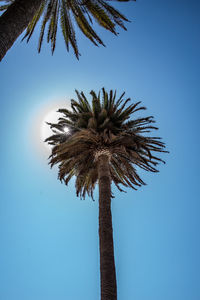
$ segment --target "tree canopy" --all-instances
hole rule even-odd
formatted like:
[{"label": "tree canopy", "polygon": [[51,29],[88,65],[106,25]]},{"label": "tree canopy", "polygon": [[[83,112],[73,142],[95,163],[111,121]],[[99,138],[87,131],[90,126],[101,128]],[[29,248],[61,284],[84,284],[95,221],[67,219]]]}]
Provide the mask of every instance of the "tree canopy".
[{"label": "tree canopy", "polygon": [[[157,137],[147,136],[153,130],[159,129],[153,125],[155,122],[152,116],[136,118],[136,112],[147,109],[143,106],[140,106],[141,101],[127,105],[131,98],[124,99],[125,92],[117,99],[116,93],[111,90],[108,93],[104,88],[97,94],[92,90],[90,93],[92,97],[91,105],[83,92],[76,91],[77,96],[77,100],[71,99],[71,110],[63,108],[58,110],[62,115],[56,124],[48,123],[53,131],[53,135],[47,138],[46,142],[53,146],[50,161],[51,166],[58,164],[59,168],[58,178],[67,184],[73,176],[76,176],[76,188],[77,196],[85,197],[86,193],[93,198],[93,191],[98,180],[97,165],[98,155],[105,154],[109,156],[109,165],[112,182],[122,191],[120,185],[135,189],[140,186],[145,184],[138,174],[138,167],[150,172],[158,172],[157,168],[157,164],[164,161],[155,155],[156,152],[165,152],[165,144]],[[68,127],[69,131],[65,133],[65,127]]]},{"label": "tree canopy", "polygon": [[[38,50],[40,53],[44,37],[45,30],[47,27],[47,42],[51,44],[52,55],[55,49],[57,36],[58,24],[59,22],[61,28],[63,37],[68,51],[69,51],[69,46],[71,45],[77,58],[79,58],[80,53],[79,52],[76,36],[75,25],[76,24],[83,34],[96,46],[101,45],[105,46],[102,40],[94,29],[93,22],[94,20],[102,27],[117,35],[116,26],[119,26],[126,30],[124,22],[129,20],[125,16],[112,6],[105,0],[41,0],[41,5],[28,25],[26,29],[26,32],[23,38],[29,41],[34,31],[36,26],[42,17],[38,46]],[[0,0],[0,2],[5,2],[0,6],[0,10],[3,11],[9,8],[9,6],[15,2],[15,0],[8,0],[4,1]],[[121,2],[130,0],[115,0]]]}]

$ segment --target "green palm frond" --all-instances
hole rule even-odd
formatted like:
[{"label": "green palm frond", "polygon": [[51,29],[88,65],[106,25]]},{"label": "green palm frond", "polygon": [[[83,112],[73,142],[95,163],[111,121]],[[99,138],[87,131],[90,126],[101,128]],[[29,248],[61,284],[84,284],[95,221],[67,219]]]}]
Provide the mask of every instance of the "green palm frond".
[{"label": "green palm frond", "polygon": [[78,58],[80,54],[79,55],[78,49],[75,32],[71,19],[70,13],[70,9],[66,4],[65,0],[62,0],[61,5],[61,15],[60,19],[62,31],[66,46],[68,52],[69,50],[69,45],[70,43],[74,51],[76,57]]},{"label": "green palm frond", "polygon": [[[97,22],[102,27],[116,35],[116,27],[118,26],[126,30],[124,23],[128,21],[126,17],[113,7],[103,0],[87,0],[83,1],[75,0],[42,0],[40,7],[26,28],[26,32],[22,40],[26,39],[28,42],[32,36],[36,26],[42,17],[38,46],[38,52],[40,52],[44,37],[45,31],[47,28],[47,42],[51,44],[51,50],[53,55],[55,49],[58,24],[60,24],[61,29],[67,50],[68,52],[70,45],[74,51],[76,57],[79,58],[80,54],[78,48],[74,26],[75,22],[81,31],[93,44],[97,46],[101,45],[105,46],[102,40],[94,29],[93,21]],[[6,0],[4,1],[0,0],[4,4],[0,4],[0,11],[6,10],[15,0]],[[130,0],[115,0],[121,2],[127,2]]]},{"label": "green palm frond", "polygon": [[[138,168],[152,172],[158,172],[157,165],[165,162],[160,158],[155,155],[156,151],[160,153],[165,152],[165,144],[157,137],[147,136],[145,132],[150,132],[159,128],[151,125],[155,122],[152,116],[141,118],[135,118],[137,112],[147,108],[140,106],[140,102],[128,105],[131,100],[124,98],[125,92],[117,99],[116,92],[110,91],[108,94],[103,87],[102,92],[97,94],[92,90],[90,94],[92,98],[91,105],[84,93],[76,91],[78,100],[71,99],[71,110],[63,109],[58,110],[64,115],[56,124],[49,123],[52,129],[56,132],[45,141],[54,146],[50,158],[50,164],[52,168],[57,163],[59,167],[58,178],[68,184],[69,180],[74,176],[76,177],[76,187],[77,195],[84,198],[86,193],[93,198],[93,191],[98,179],[97,168],[98,160],[96,155],[102,151],[108,151],[110,158],[110,174],[112,181],[121,192],[122,190],[121,185],[135,189],[145,184],[138,174]],[[68,133],[63,132],[66,125],[70,129]],[[130,121],[125,121],[130,118]]]},{"label": "green palm frond", "polygon": [[44,11],[45,7],[45,3],[47,2],[44,1],[37,12],[34,16],[32,20],[29,24],[27,28],[26,33],[23,38],[22,40],[24,40],[27,36],[27,42],[29,41],[34,31],[36,25]]},{"label": "green palm frond", "polygon": [[2,11],[6,10],[9,6],[10,5],[1,5],[0,7],[0,11]]},{"label": "green palm frond", "polygon": [[3,2],[3,4],[0,4],[0,11],[4,11],[8,9],[7,8],[16,0],[0,0],[0,2]]}]

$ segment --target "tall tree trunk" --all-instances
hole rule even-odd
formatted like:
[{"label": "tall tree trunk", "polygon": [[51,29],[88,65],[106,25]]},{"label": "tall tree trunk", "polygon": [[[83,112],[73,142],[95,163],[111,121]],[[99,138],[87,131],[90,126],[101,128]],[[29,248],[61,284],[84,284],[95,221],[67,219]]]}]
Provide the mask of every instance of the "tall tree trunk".
[{"label": "tall tree trunk", "polygon": [[111,181],[109,167],[109,156],[101,154],[98,159],[98,168],[99,190],[99,234],[100,256],[100,265],[101,287],[101,300],[117,300],[117,290],[116,277],[114,256],[113,235],[112,223],[111,206]]},{"label": "tall tree trunk", "polygon": [[6,53],[11,47],[15,41],[24,30],[32,19],[34,15],[39,8],[43,0],[16,0],[4,13],[0,18],[0,62]]}]

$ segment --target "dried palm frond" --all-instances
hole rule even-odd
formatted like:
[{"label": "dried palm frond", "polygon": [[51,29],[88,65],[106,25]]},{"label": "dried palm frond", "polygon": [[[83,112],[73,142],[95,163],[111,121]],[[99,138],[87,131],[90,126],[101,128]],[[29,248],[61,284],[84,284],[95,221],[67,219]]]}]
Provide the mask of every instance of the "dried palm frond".
[{"label": "dried palm frond", "polygon": [[[147,171],[154,172],[158,172],[157,167],[158,163],[165,161],[155,155],[156,152],[165,152],[165,144],[157,137],[146,136],[146,133],[159,129],[153,125],[155,122],[152,116],[143,118],[133,118],[129,120],[131,116],[134,117],[135,113],[146,108],[142,106],[139,106],[140,102],[127,105],[130,99],[124,99],[124,92],[120,98],[116,100],[116,92],[110,91],[109,93],[103,88],[101,93],[90,92],[92,99],[91,106],[83,92],[76,91],[77,96],[77,100],[71,99],[71,110],[63,109],[57,110],[64,115],[56,124],[48,123],[57,132],[45,140],[53,146],[50,161],[51,167],[57,163],[59,168],[58,178],[68,184],[69,180],[74,176],[76,177],[76,187],[77,195],[84,198],[86,193],[93,198],[93,191],[98,179],[97,169],[98,157],[103,154],[109,156],[109,161],[110,173],[112,181],[121,192],[120,184],[126,187],[130,187],[134,189],[145,184],[138,174],[138,167]],[[68,134],[64,133],[64,129],[67,125],[69,129]]]}]

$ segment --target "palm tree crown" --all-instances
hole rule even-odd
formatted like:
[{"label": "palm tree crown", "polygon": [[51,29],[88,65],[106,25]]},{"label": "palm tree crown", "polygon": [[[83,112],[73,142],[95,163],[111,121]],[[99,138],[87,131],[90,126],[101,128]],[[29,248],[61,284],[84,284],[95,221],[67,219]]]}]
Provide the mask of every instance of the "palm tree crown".
[{"label": "palm tree crown", "polygon": [[[104,45],[103,42],[92,27],[93,18],[97,21],[99,25],[110,31],[116,35],[116,24],[126,30],[124,23],[124,21],[128,21],[126,17],[113,7],[107,3],[107,0],[41,0],[41,4],[27,28],[25,36],[23,38],[27,38],[27,42],[29,41],[39,20],[43,15],[43,19],[42,21],[38,47],[38,51],[40,52],[46,26],[48,27],[47,32],[47,42],[51,42],[52,55],[55,49],[57,32],[58,20],[60,20],[60,24],[67,49],[69,52],[69,45],[71,45],[77,58],[79,57],[79,53],[76,38],[73,22],[75,19],[75,22],[84,35],[94,44],[98,46],[99,44]],[[5,0],[6,4],[0,5],[0,11],[6,10],[15,0]],[[121,2],[130,0],[115,0]]]},{"label": "palm tree crown", "polygon": [[[129,120],[132,115],[134,116],[137,111],[147,109],[138,102],[127,106],[130,99],[124,99],[125,92],[116,100],[116,93],[111,90],[108,94],[104,88],[97,94],[93,91],[90,92],[92,99],[92,104],[90,105],[84,93],[76,91],[78,100],[71,100],[71,110],[65,109],[59,109],[58,112],[62,113],[64,117],[60,117],[57,124],[48,123],[51,127],[54,134],[45,140],[53,146],[50,161],[51,166],[58,164],[59,166],[58,178],[67,185],[70,179],[76,175],[76,189],[77,195],[84,198],[87,192],[93,199],[93,190],[98,179],[97,160],[100,155],[105,154],[109,157],[109,166],[111,179],[121,192],[121,185],[135,189],[139,186],[145,184],[138,174],[137,166],[147,171],[158,172],[156,167],[159,162],[165,162],[161,159],[153,154],[156,152],[165,152],[165,144],[157,137],[152,137],[147,135],[150,131],[158,128],[153,126],[154,120],[152,116],[141,118],[133,118]],[[65,133],[65,126],[68,126],[69,132]]]}]

